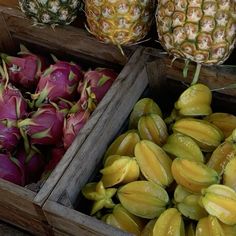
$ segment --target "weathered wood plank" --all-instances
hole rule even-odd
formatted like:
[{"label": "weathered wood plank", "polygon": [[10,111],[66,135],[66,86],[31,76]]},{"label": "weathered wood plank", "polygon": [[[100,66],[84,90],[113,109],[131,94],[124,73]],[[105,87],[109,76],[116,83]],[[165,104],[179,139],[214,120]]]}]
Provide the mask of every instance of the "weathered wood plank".
[{"label": "weathered wood plank", "polygon": [[8,1],[4,0],[0,0],[0,6],[5,6],[9,7],[18,8],[18,0],[6,0]]},{"label": "weathered wood plank", "polygon": [[13,226],[0,221],[0,235],[7,236],[13,236],[11,235],[18,236],[30,236],[30,234],[29,233],[18,228],[14,227]]},{"label": "weathered wood plank", "polygon": [[[220,66],[202,66],[199,78],[199,82],[206,84],[209,88],[214,89],[221,88],[228,85],[236,83],[236,76],[235,78],[236,70],[236,66],[218,65]],[[187,78],[183,78],[183,70],[185,65],[183,60],[179,59],[175,60],[172,64],[172,59],[167,56],[162,58],[157,58],[152,62],[151,62],[154,73],[160,73],[162,67],[163,72],[163,76],[169,77],[186,83],[191,83],[196,69],[196,64],[192,63],[189,64],[188,74]],[[232,96],[236,96],[236,89],[225,89],[217,91],[220,93],[227,94]],[[155,50],[150,48],[146,48],[144,53],[146,54],[155,56]],[[159,84],[159,81],[156,80],[156,84]],[[153,77],[154,82],[155,84],[155,77]]]},{"label": "weathered wood plank", "polygon": [[[130,66],[130,73],[133,73],[129,80],[123,80],[116,84],[116,91],[120,91],[113,98],[111,103],[107,107],[104,113],[100,118],[88,137],[80,148],[43,207],[44,212],[56,235],[63,235],[68,232],[74,236],[74,232],[84,233],[89,232],[89,235],[99,235],[101,231],[90,232],[90,230],[94,230],[93,226],[93,222],[97,222],[97,220],[80,212],[80,204],[85,204],[80,201],[80,192],[83,186],[89,181],[93,181],[92,176],[94,176],[108,146],[116,137],[131,111],[135,103],[140,97],[147,86],[152,87],[149,91],[151,97],[157,99],[158,105],[160,103],[164,110],[170,112],[173,108],[174,100],[187,85],[182,82],[182,70],[184,63],[178,62],[171,67],[171,60],[166,56],[159,53],[161,52],[154,49],[146,48],[138,61],[145,60],[144,68],[137,64],[136,73]],[[218,74],[213,68],[213,73],[208,67],[203,69],[203,75],[208,76],[208,75],[215,76],[220,80],[224,80],[225,72],[221,71]],[[236,78],[236,74],[231,71],[227,71],[230,75],[230,81],[233,82]],[[191,66],[188,80],[184,81],[189,83],[195,67]],[[113,235],[115,231],[111,228],[107,235]],[[66,206],[68,201],[75,209]],[[226,102],[221,96],[218,101]],[[221,85],[217,81],[214,85]],[[105,223],[100,222],[102,227]],[[103,230],[101,235],[105,234]],[[228,97],[228,94],[223,95]],[[229,96],[233,98],[236,96]]]},{"label": "weathered wood plank", "polygon": [[113,235],[118,236],[131,236],[132,234],[127,233],[104,223],[97,219],[86,215],[74,210],[65,207],[52,201],[48,201],[45,206],[48,212],[54,212],[54,214],[50,214],[50,218],[47,218],[51,225],[57,226],[57,228],[53,229],[55,235],[61,236],[70,235],[79,236],[77,235],[89,236],[93,235],[94,236],[109,236]]},{"label": "weathered wood plank", "polygon": [[[129,62],[119,76],[119,79],[115,82],[113,87],[108,92],[106,98],[99,104],[97,112],[101,109],[103,110],[103,116],[96,120],[97,124],[91,132],[89,136],[78,152],[77,152],[70,165],[57,185],[51,195],[49,199],[56,201],[61,198],[62,193],[66,192],[72,204],[75,204],[77,196],[82,186],[84,186],[91,174],[95,169],[112,138],[115,136],[121,127],[124,121],[128,116],[133,106],[145,89],[148,83],[146,73],[143,68],[147,58],[141,56],[141,51],[137,52],[133,56],[133,60]],[[113,101],[109,104],[105,101]],[[104,111],[104,106],[107,107]]]},{"label": "weathered wood plank", "polygon": [[1,34],[0,41],[0,48],[1,52],[10,52],[14,51],[15,47],[15,45],[13,41],[5,20],[3,16],[0,11],[0,30]]},{"label": "weathered wood plank", "polygon": [[88,58],[96,60],[102,60],[110,63],[124,65],[127,61],[130,56],[136,48],[135,46],[128,48],[124,48],[125,56],[122,55],[120,49],[116,46],[107,44],[100,42],[83,29],[71,26],[59,26],[54,29],[49,26],[46,26],[42,28],[32,25],[32,21],[26,18],[20,10],[2,7],[2,11],[9,30],[13,37],[20,38],[39,44],[46,45],[58,50],[77,56],[79,51],[80,57]]}]

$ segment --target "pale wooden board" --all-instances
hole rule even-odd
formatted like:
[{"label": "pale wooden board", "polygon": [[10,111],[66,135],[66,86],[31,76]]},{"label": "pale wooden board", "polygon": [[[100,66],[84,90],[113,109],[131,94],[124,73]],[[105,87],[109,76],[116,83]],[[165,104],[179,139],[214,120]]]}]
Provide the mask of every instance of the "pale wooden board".
[{"label": "pale wooden board", "polygon": [[108,106],[102,117],[98,120],[97,124],[81,147],[77,154],[60,180],[49,198],[44,205],[43,209],[48,221],[56,235],[64,235],[59,232],[70,234],[68,235],[114,235],[130,235],[122,231],[121,234],[116,233],[117,230],[92,217],[67,207],[63,200],[65,199],[75,206],[77,203],[77,196],[83,186],[87,183],[89,178],[93,173],[98,163],[101,162],[103,155],[108,145],[114,138],[128,116],[133,106],[148,85],[146,69],[143,66],[139,68],[142,60],[146,61],[146,58],[139,57],[139,61],[135,70],[130,70],[130,73],[133,73],[132,77],[124,79],[116,91],[120,91],[113,97],[113,101]]},{"label": "pale wooden board", "polygon": [[106,99],[111,100],[110,95],[113,101],[107,106],[107,104],[105,99],[99,104],[98,109],[100,109],[104,106],[108,107],[103,113],[99,120],[96,120],[97,124],[91,132],[89,136],[76,154],[68,168],[50,196],[50,199],[56,201],[62,197],[62,194],[66,193],[71,203],[74,204],[77,196],[79,192],[95,169],[112,138],[114,137],[121,127],[128,116],[133,106],[145,89],[148,83],[146,73],[143,69],[146,59],[145,57],[141,57],[137,50],[132,59],[136,58],[136,60],[130,61],[126,66],[120,75],[120,79],[115,82],[114,87],[107,93]]},{"label": "pale wooden board", "polygon": [[48,219],[51,225],[59,226],[53,229],[54,234],[58,236],[72,235],[75,236],[102,236],[130,236],[133,234],[127,233],[109,225],[108,225],[97,219],[86,215],[51,201],[47,201],[45,206],[48,212],[55,212],[50,214],[50,218]]}]

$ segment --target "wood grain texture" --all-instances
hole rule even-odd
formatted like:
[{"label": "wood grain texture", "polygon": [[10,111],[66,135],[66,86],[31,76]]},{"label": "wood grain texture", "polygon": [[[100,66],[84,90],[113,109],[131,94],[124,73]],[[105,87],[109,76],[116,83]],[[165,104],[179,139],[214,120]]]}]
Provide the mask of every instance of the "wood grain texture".
[{"label": "wood grain texture", "polygon": [[[187,79],[183,77],[183,70],[185,65],[183,60],[179,59],[175,60],[172,64],[172,58],[166,56],[162,56],[162,58],[158,57],[151,62],[149,68],[154,72],[152,73],[156,75],[162,71],[163,73],[161,76],[169,77],[175,80],[187,83],[191,83],[195,72],[196,67],[196,63],[190,63],[188,71]],[[214,89],[221,88],[228,85],[236,83],[236,67],[234,66],[218,65],[220,66],[202,66],[199,78],[199,82],[206,84],[209,88]],[[236,89],[224,89],[217,92],[224,94],[230,95],[232,96],[236,96]],[[146,48],[144,53],[146,54],[156,56],[155,49],[150,48]],[[153,76],[151,81],[153,89],[156,84],[158,86],[160,81],[157,78],[157,76]]]},{"label": "wood grain texture", "polygon": [[13,8],[18,8],[18,0],[0,0],[0,6],[12,7]]},{"label": "wood grain texture", "polygon": [[59,236],[70,235],[76,236],[80,235],[87,236],[113,236],[111,235],[120,236],[132,236],[130,234],[108,225],[95,218],[88,216],[77,211],[65,207],[52,201],[48,201],[45,206],[49,212],[54,212],[54,214],[50,214],[50,218],[48,219],[51,225],[58,226],[53,229],[54,234]]},{"label": "wood grain texture", "polygon": [[[0,50],[8,53],[17,52],[17,47],[21,41],[31,43],[33,47],[39,47],[44,49],[49,52],[57,51],[64,54],[75,56],[79,59],[87,61],[91,63],[97,62],[105,67],[106,65],[123,67],[128,62],[129,58],[133,53],[133,49],[129,49],[125,50],[127,57],[123,56],[117,47],[100,43],[95,38],[88,36],[85,31],[74,27],[59,27],[54,30],[50,27],[40,28],[32,26],[31,21],[25,18],[23,14],[19,10],[7,7],[0,6],[0,22],[3,32],[3,36],[0,40]],[[38,193],[32,191],[28,189],[0,180],[0,219],[13,224],[37,235],[46,235],[50,232],[50,227],[47,223],[41,207],[64,172],[93,128],[102,115],[111,100],[112,96],[108,99],[104,99],[103,106],[99,106],[93,114],[93,119],[86,123],[86,128],[82,130],[64,156],[61,161],[44,184]],[[127,66],[125,77],[129,75],[130,71],[137,62],[138,58]],[[69,197],[66,196],[63,201],[68,207],[72,207]],[[113,95],[117,94],[116,86],[112,90]],[[141,55],[142,48],[137,55]],[[126,79],[122,76],[122,80]]]},{"label": "wood grain texture", "polygon": [[[47,201],[44,205],[43,209],[49,223],[52,227],[55,235],[64,235],[64,233],[71,235],[131,235],[122,231],[120,232],[96,219],[80,212],[66,207],[63,201],[60,201],[65,194],[74,207],[77,205],[77,197],[82,187],[86,184],[100,162],[107,147],[117,134],[124,122],[127,118],[133,106],[146,88],[148,84],[147,75],[144,65],[148,58],[143,57],[136,52],[131,59],[138,59],[138,62],[133,60],[131,65],[128,63],[120,75],[120,80],[117,80],[116,87],[116,94],[109,90],[107,100],[109,96],[113,97],[112,101],[107,107],[102,117],[98,120],[96,125],[74,158]],[[129,70],[125,71],[126,67],[129,66]],[[135,63],[137,67],[130,66]],[[105,105],[101,101],[101,106]],[[129,75],[125,74],[129,71]]]},{"label": "wood grain texture", "polygon": [[[134,68],[128,67],[131,75],[124,80],[117,81],[116,86],[117,94],[113,95],[111,90],[109,96],[113,96],[112,101],[107,107],[104,113],[97,122],[97,125],[94,127],[89,136],[80,148],[50,196],[43,207],[44,212],[56,235],[63,235],[67,233],[74,236],[76,231],[84,235],[114,235],[114,229],[103,229],[104,223],[100,222],[101,232],[97,230],[93,227],[94,223],[100,224],[94,218],[68,207],[66,202],[70,202],[74,208],[79,209],[80,204],[85,204],[79,201],[79,195],[82,187],[90,181],[93,181],[92,176],[94,176],[108,146],[114,139],[123,125],[135,103],[144,91],[148,84],[151,92],[149,95],[158,102],[165,111],[171,112],[175,100],[186,87],[186,83],[190,83],[194,70],[194,65],[190,65],[189,72],[189,77],[183,81],[182,72],[184,65],[182,61],[176,61],[171,67],[171,60],[168,56],[153,48],[145,48],[140,56],[135,55],[139,60]],[[225,83],[232,83],[236,81],[236,73],[221,67],[215,71],[215,68],[203,67],[200,80],[206,83],[210,83],[210,87],[220,86]],[[226,101],[222,97],[218,97],[216,102],[223,102],[225,108]],[[224,97],[232,94],[227,94],[223,90]],[[236,103],[235,99],[231,105],[231,108]],[[209,78],[210,81],[204,81],[204,79]],[[144,68],[139,65],[145,64]],[[232,99],[236,96],[229,96]],[[120,73],[121,78],[124,73]],[[213,80],[216,76],[218,80]],[[230,102],[228,98],[226,102]]]},{"label": "wood grain texture", "polygon": [[100,42],[83,29],[71,26],[59,26],[54,29],[49,26],[41,27],[32,25],[32,21],[26,18],[23,13],[19,10],[8,8],[1,7],[8,29],[12,35],[12,37],[23,39],[36,43],[40,45],[50,47],[67,53],[73,55],[78,56],[78,54],[81,58],[98,61],[99,60],[110,63],[124,65],[127,61],[130,56],[136,48],[136,46],[123,48],[126,56],[122,55],[120,49],[116,46],[107,44]]},{"label": "wood grain texture", "polygon": [[[99,104],[96,110],[92,115],[90,119],[98,124],[91,131],[89,136],[76,154],[68,168],[50,196],[50,199],[56,201],[61,198],[62,193],[66,193],[73,206],[75,203],[78,193],[87,181],[90,175],[94,170],[101,159],[103,154],[106,149],[108,144],[122,126],[124,121],[128,116],[133,106],[148,84],[147,77],[143,68],[147,59],[148,58],[142,57],[143,48],[140,47],[131,58],[119,75],[119,76],[104,98]],[[97,117],[101,111],[104,112],[102,116]],[[84,132],[87,127],[85,126],[83,130]]]}]

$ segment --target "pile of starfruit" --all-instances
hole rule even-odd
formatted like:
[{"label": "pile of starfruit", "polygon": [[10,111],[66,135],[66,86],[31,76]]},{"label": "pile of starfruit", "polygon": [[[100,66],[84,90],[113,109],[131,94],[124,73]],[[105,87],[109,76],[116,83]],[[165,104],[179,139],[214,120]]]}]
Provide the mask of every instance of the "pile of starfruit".
[{"label": "pile of starfruit", "polygon": [[136,103],[129,118],[129,130],[116,138],[108,148],[104,156],[102,168],[97,182],[88,183],[82,190],[83,195],[91,204],[91,215],[95,216],[106,223],[135,235],[147,236],[182,236],[186,235],[205,236],[236,236],[236,230],[236,117],[232,114],[221,112],[214,113],[211,107],[212,93],[208,87],[202,84],[196,84],[189,87],[180,95],[168,117],[164,117],[159,105],[150,98],[143,98]]}]

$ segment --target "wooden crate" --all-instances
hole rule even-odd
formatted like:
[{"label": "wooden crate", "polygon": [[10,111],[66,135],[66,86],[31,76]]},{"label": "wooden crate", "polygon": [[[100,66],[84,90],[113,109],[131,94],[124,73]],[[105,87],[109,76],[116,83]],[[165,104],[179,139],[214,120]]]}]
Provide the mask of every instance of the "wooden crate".
[{"label": "wooden crate", "polygon": [[[171,67],[171,59],[159,53],[156,49],[150,48],[145,48],[142,57],[146,57],[147,63],[140,74],[132,80],[124,81],[128,84],[121,84],[119,91],[113,99],[97,123],[96,127],[92,131],[88,139],[83,144],[79,150],[43,207],[46,216],[49,223],[52,227],[55,235],[104,235],[108,236],[115,235],[130,235],[130,234],[108,225],[80,211],[80,204],[84,204],[81,197],[81,189],[87,182],[92,182],[101,165],[103,156],[109,144],[121,133],[121,129],[127,124],[127,119],[135,103],[144,92],[148,91],[149,96],[156,100],[162,109],[169,112],[173,107],[173,102],[186,87],[185,83],[189,83],[193,75],[194,65],[190,65],[188,78],[184,80],[182,77],[183,61],[175,61]],[[234,69],[219,67],[203,67],[200,80],[211,88],[217,88],[223,85],[236,82],[236,74]],[[231,105],[236,103],[236,90],[223,90],[214,94],[214,99],[217,103],[214,107],[221,110],[236,113],[235,108]],[[209,79],[205,80],[206,76]]]},{"label": "wooden crate", "polygon": [[0,220],[4,221],[24,229],[36,235],[52,235],[51,227],[48,223],[42,210],[42,206],[67,167],[76,155],[80,147],[92,130],[109,104],[111,100],[119,94],[118,88],[124,83],[137,77],[140,73],[145,62],[145,58],[141,56],[143,48],[132,47],[130,48],[124,48],[125,56],[122,55],[119,49],[115,46],[108,45],[98,42],[95,38],[88,35],[84,30],[71,26],[51,28],[47,27],[41,28],[33,26],[31,21],[26,18],[20,10],[2,6],[0,8],[0,29],[1,33],[0,40],[0,51],[14,55],[19,49],[19,43],[23,43],[30,49],[42,52],[53,53],[61,58],[64,56],[78,60],[86,65],[101,66],[117,69],[120,73],[118,78],[92,115],[71,146],[67,151],[53,172],[38,192],[36,192],[0,179]]}]

